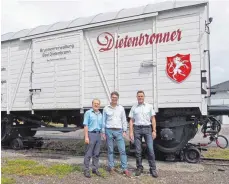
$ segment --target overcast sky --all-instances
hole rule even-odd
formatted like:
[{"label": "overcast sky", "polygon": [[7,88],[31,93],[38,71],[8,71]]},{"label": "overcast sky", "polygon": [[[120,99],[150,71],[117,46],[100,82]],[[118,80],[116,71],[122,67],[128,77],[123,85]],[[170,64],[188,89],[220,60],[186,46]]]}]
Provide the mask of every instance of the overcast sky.
[{"label": "overcast sky", "polygon": [[[159,2],[164,0],[61,0],[2,0],[1,17],[2,17],[1,28],[1,34],[18,31],[22,29],[31,28],[41,25],[46,25],[61,21],[68,21],[80,17],[88,16],[100,13],[113,11],[117,11],[123,8],[130,8],[149,4]],[[213,22],[210,26],[211,30],[210,42],[211,50],[211,60],[212,80],[212,84],[214,84],[229,80],[229,32],[229,1],[210,1],[210,14],[213,18]]]}]

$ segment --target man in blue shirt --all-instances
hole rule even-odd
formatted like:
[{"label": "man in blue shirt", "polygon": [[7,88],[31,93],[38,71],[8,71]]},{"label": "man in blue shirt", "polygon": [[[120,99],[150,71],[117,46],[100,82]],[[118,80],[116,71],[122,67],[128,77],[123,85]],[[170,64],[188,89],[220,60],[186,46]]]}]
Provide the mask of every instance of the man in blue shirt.
[{"label": "man in blue shirt", "polygon": [[105,106],[103,110],[103,125],[102,132],[103,138],[107,140],[108,154],[108,163],[109,169],[111,174],[114,174],[114,157],[113,159],[114,146],[113,141],[115,140],[117,144],[120,155],[121,163],[121,167],[123,171],[124,174],[128,177],[132,176],[131,175],[127,168],[127,157],[125,147],[124,137],[126,137],[127,125],[126,116],[125,112],[124,107],[118,104],[117,101],[118,103],[119,94],[116,92],[112,92],[111,95],[111,101],[110,105]]},{"label": "man in blue shirt", "polygon": [[92,173],[97,174],[95,175],[101,176],[101,175],[98,170],[99,164],[98,166],[101,141],[101,137],[100,133],[102,128],[102,115],[99,110],[100,106],[100,100],[96,99],[95,98],[92,102],[92,109],[88,110],[84,115],[84,123],[83,121],[84,128],[85,142],[86,146],[84,160],[84,173],[85,177],[90,178],[91,176],[89,171],[89,167],[91,156],[92,158]]}]

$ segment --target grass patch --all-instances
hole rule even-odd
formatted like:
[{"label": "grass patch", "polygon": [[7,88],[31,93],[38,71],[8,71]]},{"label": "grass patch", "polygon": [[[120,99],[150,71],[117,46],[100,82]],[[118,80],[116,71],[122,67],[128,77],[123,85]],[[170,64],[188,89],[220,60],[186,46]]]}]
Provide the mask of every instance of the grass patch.
[{"label": "grass patch", "polygon": [[16,183],[14,179],[13,178],[9,178],[2,176],[1,179],[1,184],[15,184]]},{"label": "grass patch", "polygon": [[107,173],[106,169],[102,168],[99,168],[98,170],[101,174],[102,177],[105,178],[107,177]]},{"label": "grass patch", "polygon": [[50,122],[46,124],[48,124],[48,125],[56,127],[64,127],[64,124],[62,123]]},{"label": "grass patch", "polygon": [[75,171],[81,172],[81,170],[80,166],[74,166],[66,164],[54,164],[56,165],[52,165],[49,169],[51,174],[53,175],[57,175],[61,178],[62,178],[66,175],[72,172],[77,172]]},{"label": "grass patch", "polygon": [[34,161],[30,160],[18,159],[15,160],[6,160],[5,166],[2,166],[2,174],[13,174],[22,175],[20,176],[25,175],[30,172],[34,171],[35,168],[38,163]]},{"label": "grass patch", "polygon": [[26,176],[30,175],[35,176],[50,176],[54,175],[59,177],[62,178],[72,172],[76,172],[76,171],[80,172],[81,170],[80,166],[76,166],[65,164],[55,164],[51,166],[47,166],[39,165],[36,161],[30,160],[21,159],[17,159],[15,160],[7,160],[5,164],[2,167],[2,174],[14,174],[20,176]]},{"label": "grass patch", "polygon": [[[64,127],[64,124],[59,122],[48,122],[47,124],[51,126],[58,127]],[[68,127],[76,127],[76,125],[72,124],[68,124]]]},{"label": "grass patch", "polygon": [[121,163],[115,163],[115,166],[113,166],[117,169],[119,169],[121,167]]},{"label": "grass patch", "polygon": [[204,152],[203,151],[203,155],[205,158],[209,158],[228,159],[229,161],[229,149],[212,148],[211,148],[208,148],[208,151]]},{"label": "grass patch", "polygon": [[[106,178],[108,176],[107,173],[106,169],[102,167],[103,168],[99,168],[98,171],[100,172],[101,176],[101,177]],[[97,176],[96,175],[92,173],[92,170],[90,170],[90,174],[93,176]]]}]

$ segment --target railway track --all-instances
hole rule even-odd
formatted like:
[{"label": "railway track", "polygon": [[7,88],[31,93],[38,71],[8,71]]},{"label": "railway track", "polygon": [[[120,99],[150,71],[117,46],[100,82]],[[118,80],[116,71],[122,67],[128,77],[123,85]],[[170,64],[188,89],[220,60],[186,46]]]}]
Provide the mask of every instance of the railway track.
[{"label": "railway track", "polygon": [[229,167],[229,160],[227,159],[223,159],[209,158],[201,158],[201,162],[199,163],[206,165],[214,165],[221,166],[225,166]]},{"label": "railway track", "polygon": [[[25,147],[22,149],[18,149],[17,152],[22,153],[33,153],[34,155],[35,156],[42,157],[42,154],[48,154],[47,156],[53,157],[51,156],[54,155],[60,155],[79,156],[83,156],[84,154],[84,147],[85,147],[83,139],[63,139],[65,140],[58,139],[54,139],[44,138],[46,139],[42,139],[43,143],[42,145],[36,146],[35,144],[33,145],[32,146],[25,141]],[[207,165],[229,166],[229,160],[223,159],[207,158],[201,157],[200,162],[197,163]],[[101,155],[106,156],[107,153],[105,144],[102,144],[101,149]],[[129,152],[128,151],[128,145],[127,147],[127,153],[128,157],[133,157],[133,153]],[[8,145],[2,145],[3,150],[4,149],[8,149],[11,147]],[[118,156],[119,154],[118,150],[116,148],[113,153]],[[39,137],[37,141],[40,141]],[[175,160],[178,161],[179,163],[179,160]]]}]

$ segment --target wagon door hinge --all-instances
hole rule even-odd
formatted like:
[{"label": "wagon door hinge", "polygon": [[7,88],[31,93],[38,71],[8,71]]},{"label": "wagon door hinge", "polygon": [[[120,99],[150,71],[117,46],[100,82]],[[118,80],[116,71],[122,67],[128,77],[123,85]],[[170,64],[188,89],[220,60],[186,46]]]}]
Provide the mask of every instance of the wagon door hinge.
[{"label": "wagon door hinge", "polygon": [[33,104],[33,92],[40,91],[41,93],[41,89],[29,89],[30,95],[30,99],[32,106]]}]

